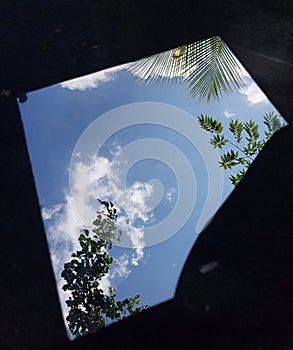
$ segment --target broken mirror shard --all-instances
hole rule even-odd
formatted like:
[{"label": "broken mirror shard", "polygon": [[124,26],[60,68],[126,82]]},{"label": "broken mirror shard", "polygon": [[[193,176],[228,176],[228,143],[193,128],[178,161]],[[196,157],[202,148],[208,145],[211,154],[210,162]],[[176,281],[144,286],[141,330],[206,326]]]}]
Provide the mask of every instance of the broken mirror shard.
[{"label": "broken mirror shard", "polygon": [[[149,57],[58,84],[30,93],[27,101],[20,106],[48,243],[62,310],[69,338],[74,339],[92,332],[172,298],[185,261],[197,238],[235,187],[239,186],[248,168],[274,133],[287,124],[220,37],[213,37]],[[203,262],[200,272],[205,273],[217,268],[219,262]]]}]

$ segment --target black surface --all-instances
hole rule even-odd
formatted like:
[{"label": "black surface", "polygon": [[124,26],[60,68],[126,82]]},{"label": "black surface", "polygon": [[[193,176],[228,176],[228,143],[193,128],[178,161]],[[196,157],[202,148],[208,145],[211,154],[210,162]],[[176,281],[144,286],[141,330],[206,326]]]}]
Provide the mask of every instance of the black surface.
[{"label": "black surface", "polygon": [[[292,295],[293,291],[292,266],[292,124],[277,134],[263,150],[242,182],[195,244],[182,273],[178,286],[175,299],[77,341],[69,342],[66,336],[60,310],[28,154],[15,96],[19,92],[29,91],[93,71],[125,62],[215,34],[221,35],[284,117],[292,123],[292,1],[180,1],[175,2],[159,1],[27,1],[3,0],[0,9],[0,89],[12,90],[10,98],[1,97],[1,243],[0,248],[1,270],[1,314],[0,349],[90,349],[94,346],[105,349],[170,348],[211,349],[293,349]],[[216,260],[220,263],[215,270],[203,275],[199,273],[199,266]]]}]

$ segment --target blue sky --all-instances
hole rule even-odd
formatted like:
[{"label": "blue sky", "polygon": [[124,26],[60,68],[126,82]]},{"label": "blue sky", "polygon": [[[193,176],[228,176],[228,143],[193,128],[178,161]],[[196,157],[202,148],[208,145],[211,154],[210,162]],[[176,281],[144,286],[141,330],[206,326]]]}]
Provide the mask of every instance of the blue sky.
[{"label": "blue sky", "polygon": [[[226,127],[232,117],[244,121],[252,119],[259,123],[263,132],[262,118],[265,113],[272,111],[278,113],[244,69],[243,76],[246,83],[245,90],[224,97],[218,102],[200,104],[186,94],[184,85],[156,87],[137,82],[122,65],[107,70],[30,93],[28,101],[20,106],[36,184],[57,284],[62,310],[66,315],[66,294],[61,291],[62,282],[60,275],[64,262],[68,261],[72,252],[77,248],[77,240],[80,230],[88,224],[98,207],[97,198],[114,201],[120,211],[118,223],[124,232],[124,242],[113,246],[112,253],[116,262],[102,283],[105,290],[111,283],[116,289],[118,299],[140,294],[142,303],[146,302],[151,306],[172,298],[184,263],[203,225],[234,189],[228,179],[232,172],[220,170],[217,163],[218,155],[208,143],[209,135],[198,127],[195,117],[203,113],[219,119]],[[203,214],[205,202],[209,200],[207,212]],[[216,182],[223,176],[222,185]],[[103,139],[103,129],[108,132]],[[158,225],[166,220],[166,225]]]}]

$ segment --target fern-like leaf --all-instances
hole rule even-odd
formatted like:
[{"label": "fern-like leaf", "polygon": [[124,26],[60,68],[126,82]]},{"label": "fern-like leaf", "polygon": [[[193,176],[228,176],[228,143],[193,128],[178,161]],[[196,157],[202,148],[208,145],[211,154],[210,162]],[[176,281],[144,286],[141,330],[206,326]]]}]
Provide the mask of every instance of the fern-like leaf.
[{"label": "fern-like leaf", "polygon": [[248,135],[248,137],[246,138],[249,143],[255,143],[259,137],[258,126],[259,125],[252,120],[247,121],[249,122],[245,122],[244,127],[244,129]]},{"label": "fern-like leaf", "polygon": [[236,187],[242,179],[244,176],[246,172],[243,168],[242,170],[241,170],[234,175],[236,176],[232,175],[229,178],[229,179],[234,186]]},{"label": "fern-like leaf", "polygon": [[240,143],[242,139],[243,123],[236,119],[235,121],[231,120],[229,124],[229,130],[231,131],[234,136],[238,144],[239,143]]},{"label": "fern-like leaf", "polygon": [[281,122],[278,115],[274,114],[274,112],[270,112],[264,115],[264,123],[267,127],[268,131],[265,132],[266,138],[269,139],[275,132],[279,130],[283,127],[285,126],[285,124]]},{"label": "fern-like leaf", "polygon": [[237,151],[235,153],[232,149],[230,152],[228,152],[220,157],[221,159],[220,163],[219,161],[220,167],[222,167],[225,169],[230,169],[235,166],[239,164],[240,162],[240,160],[238,158],[239,155]]},{"label": "fern-like leaf", "polygon": [[201,114],[198,118],[198,121],[201,127],[205,130],[212,133],[221,133],[223,130],[223,124],[217,119],[213,119],[213,118],[206,115]]},{"label": "fern-like leaf", "polygon": [[222,147],[226,145],[228,141],[229,140],[225,139],[224,135],[221,135],[221,136],[217,134],[218,135],[216,135],[210,140],[210,144],[212,144],[214,148],[217,148],[222,149]]}]

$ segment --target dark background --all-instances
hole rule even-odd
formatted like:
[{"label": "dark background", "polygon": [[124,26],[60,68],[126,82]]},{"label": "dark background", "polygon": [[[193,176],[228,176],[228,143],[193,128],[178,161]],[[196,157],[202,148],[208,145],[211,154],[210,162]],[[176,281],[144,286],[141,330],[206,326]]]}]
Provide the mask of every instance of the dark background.
[{"label": "dark background", "polygon": [[[154,1],[104,0],[100,1],[70,0],[31,1],[2,0],[0,7],[0,47],[1,183],[1,228],[0,257],[1,274],[0,295],[1,304],[0,349],[84,349],[100,348],[105,349],[169,348],[196,349],[293,349],[292,212],[292,132],[292,56],[292,1],[241,1],[237,0],[173,1]],[[73,342],[67,340],[60,309],[29,158],[16,99],[17,95],[101,69],[133,60],[207,37],[220,34],[276,107],[291,125],[274,136],[258,157],[243,180],[195,244],[182,273],[174,299],[150,309],[139,315],[108,327],[97,333]],[[200,274],[199,267],[211,261],[219,261],[219,267],[206,274]],[[4,96],[3,89],[12,91],[9,97]]]}]

